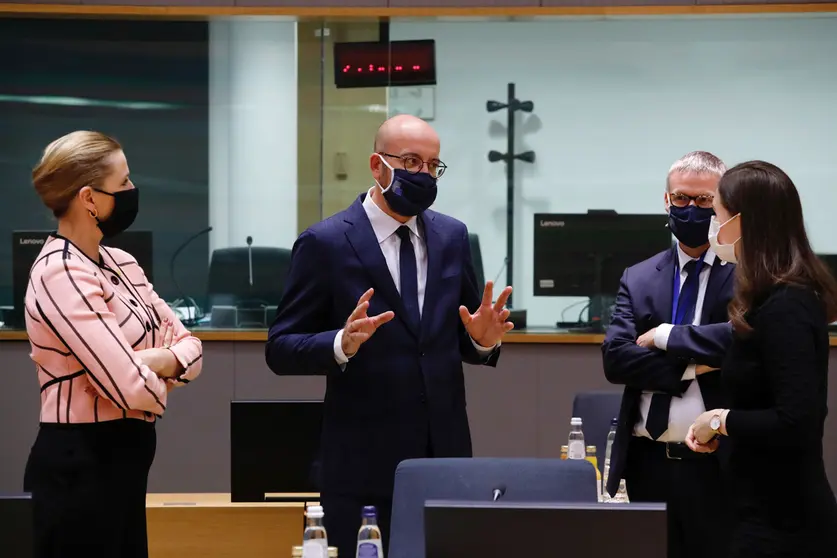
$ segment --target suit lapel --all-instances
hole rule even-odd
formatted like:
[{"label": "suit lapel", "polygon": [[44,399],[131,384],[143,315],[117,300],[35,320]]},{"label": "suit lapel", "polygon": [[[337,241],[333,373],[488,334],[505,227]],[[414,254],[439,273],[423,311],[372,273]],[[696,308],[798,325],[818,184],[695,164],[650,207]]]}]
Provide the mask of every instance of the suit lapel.
[{"label": "suit lapel", "polygon": [[662,256],[656,267],[660,275],[661,286],[654,291],[654,307],[657,311],[661,323],[668,323],[672,322],[673,292],[674,272],[676,260],[677,247],[675,246]]},{"label": "suit lapel", "polygon": [[430,333],[434,316],[434,305],[428,301],[438,300],[442,265],[441,256],[443,252],[442,247],[442,240],[435,226],[435,214],[429,214],[425,212],[419,219],[423,229],[427,260],[427,273],[421,323],[421,339],[426,338]]},{"label": "suit lapel", "polygon": [[362,206],[363,194],[350,206],[346,221],[351,225],[346,232],[346,236],[356,255],[371,278],[372,285],[375,290],[375,296],[380,296],[386,300],[395,313],[396,319],[400,319],[406,326],[410,332],[417,336],[419,333],[406,317],[407,313],[400,295],[395,285],[383,254],[371,224]]},{"label": "suit lapel", "polygon": [[701,317],[701,325],[710,324],[711,312],[714,307],[723,288],[730,276],[734,266],[727,264],[725,266],[717,255],[711,267],[703,302]]}]

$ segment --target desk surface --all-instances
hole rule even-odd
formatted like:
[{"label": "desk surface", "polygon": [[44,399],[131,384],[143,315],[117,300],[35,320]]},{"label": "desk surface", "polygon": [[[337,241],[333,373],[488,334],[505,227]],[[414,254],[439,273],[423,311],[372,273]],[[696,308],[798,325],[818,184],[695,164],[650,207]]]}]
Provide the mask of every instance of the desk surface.
[{"label": "desk surface", "polygon": [[[306,501],[286,502],[231,502],[231,493],[148,493],[146,500],[146,508],[220,508],[233,508],[240,507],[245,508],[264,507],[305,508]],[[318,500],[318,495],[312,494],[312,500]]]},{"label": "desk surface", "polygon": [[[520,344],[543,344],[600,345],[604,339],[604,334],[577,333],[547,328],[533,328],[525,330],[508,332],[503,339],[503,343]],[[267,338],[267,329],[213,329],[193,328],[192,332],[203,341],[234,342],[265,342]],[[0,341],[24,341],[28,339],[25,331],[0,328]],[[830,338],[830,347],[837,347],[837,335],[832,334]]]},{"label": "desk surface", "polygon": [[[502,343],[557,344],[601,344],[604,338],[603,334],[574,333],[548,328],[540,328],[520,331],[513,331],[505,335]],[[206,341],[266,342],[267,338],[267,329],[213,329],[193,328],[192,332],[200,339]],[[28,339],[25,331],[0,328],[0,341],[23,341]]]}]

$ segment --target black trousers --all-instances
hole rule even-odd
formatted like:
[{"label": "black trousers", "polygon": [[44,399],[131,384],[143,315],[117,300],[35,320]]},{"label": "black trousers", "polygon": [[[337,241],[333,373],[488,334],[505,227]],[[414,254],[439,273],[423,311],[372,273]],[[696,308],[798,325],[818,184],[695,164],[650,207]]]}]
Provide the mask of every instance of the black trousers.
[{"label": "black trousers", "polygon": [[361,498],[361,497],[322,493],[320,501],[324,512],[324,525],[328,536],[329,546],[337,547],[339,557],[355,558],[356,553],[357,537],[361,522],[361,515],[363,507],[373,505],[377,508],[378,525],[382,533],[382,541],[384,549],[384,556],[388,556],[388,548],[390,531],[392,500],[378,497]]},{"label": "black trousers", "polygon": [[32,494],[35,546],[35,558],[64,558],[75,556],[90,558],[148,558],[146,519],[146,494],[148,473],[156,450],[155,424],[134,419],[127,419],[92,424],[42,424],[27,463],[24,489]]},{"label": "black trousers", "polygon": [[668,527],[667,532],[668,558],[723,558],[728,554],[729,535],[732,529],[730,508],[726,495],[725,478],[718,457],[713,454],[697,454],[692,452],[683,444],[669,444],[653,441],[647,438],[633,437],[629,446],[624,477],[630,502],[665,502],[667,506]]}]

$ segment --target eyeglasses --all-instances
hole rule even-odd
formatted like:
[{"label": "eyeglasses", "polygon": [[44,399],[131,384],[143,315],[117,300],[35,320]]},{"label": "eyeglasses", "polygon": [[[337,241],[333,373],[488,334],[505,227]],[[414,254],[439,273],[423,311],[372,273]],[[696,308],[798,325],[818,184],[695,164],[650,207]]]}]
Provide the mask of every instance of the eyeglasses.
[{"label": "eyeglasses", "polygon": [[427,165],[428,172],[436,178],[440,178],[444,173],[447,167],[444,163],[437,159],[429,161],[424,161],[416,155],[408,154],[400,156],[383,152],[379,152],[380,155],[391,158],[399,159],[402,163],[402,167],[411,174],[417,174],[422,171],[425,165]]},{"label": "eyeglasses", "polygon": [[690,196],[677,192],[668,194],[671,205],[678,207],[686,207],[694,200],[695,205],[701,208],[708,209],[713,207],[714,196],[705,194],[697,196]]}]

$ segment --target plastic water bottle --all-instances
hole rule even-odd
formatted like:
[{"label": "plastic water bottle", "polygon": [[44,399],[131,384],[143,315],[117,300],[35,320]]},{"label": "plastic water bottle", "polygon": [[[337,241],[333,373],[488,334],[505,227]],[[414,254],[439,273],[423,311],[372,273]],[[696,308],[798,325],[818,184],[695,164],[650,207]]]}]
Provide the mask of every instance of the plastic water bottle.
[{"label": "plastic water bottle", "polygon": [[311,505],[307,507],[307,516],[306,527],[303,534],[303,558],[328,558],[328,543],[326,530],[323,525],[323,520],[324,514],[322,506],[317,506]]},{"label": "plastic water bottle", "polygon": [[571,420],[571,428],[568,439],[568,459],[586,459],[586,449],[583,431],[582,428],[582,419],[579,417],[573,417]]},{"label": "plastic water bottle", "polygon": [[615,440],[618,422],[617,418],[613,418],[611,422],[609,431],[607,435],[603,472],[603,484],[606,488],[608,482],[612,452],[612,448]]},{"label": "plastic water bottle", "polygon": [[357,544],[356,558],[384,558],[381,532],[377,524],[376,508],[373,506],[365,506],[362,511],[362,523],[358,533]]}]

